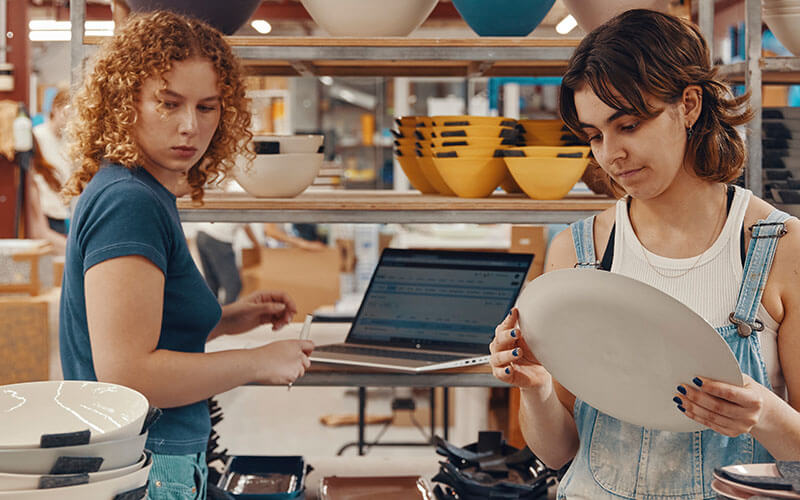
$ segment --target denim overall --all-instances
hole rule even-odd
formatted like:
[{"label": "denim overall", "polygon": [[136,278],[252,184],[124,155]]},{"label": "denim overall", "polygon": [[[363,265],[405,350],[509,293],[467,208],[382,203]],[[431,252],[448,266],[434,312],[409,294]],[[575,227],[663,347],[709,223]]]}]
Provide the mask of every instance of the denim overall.
[{"label": "denim overall", "polygon": [[[627,423],[603,413],[576,398],[574,417],[580,440],[579,450],[558,488],[557,499],[588,499],[699,500],[715,498],[717,494],[710,488],[713,469],[731,464],[775,462],[769,453],[749,433],[731,438],[710,430],[691,432],[673,432],[650,429]],[[786,232],[783,223],[790,216],[775,209],[768,218],[752,226],[752,236],[744,266],[743,278],[735,309],[730,316],[731,324],[715,329],[725,339],[738,361],[742,372],[771,390],[757,333],[764,328],[756,315],[778,240]],[[578,261],[577,268],[599,268],[594,247],[593,228],[594,216],[570,225]]]}]

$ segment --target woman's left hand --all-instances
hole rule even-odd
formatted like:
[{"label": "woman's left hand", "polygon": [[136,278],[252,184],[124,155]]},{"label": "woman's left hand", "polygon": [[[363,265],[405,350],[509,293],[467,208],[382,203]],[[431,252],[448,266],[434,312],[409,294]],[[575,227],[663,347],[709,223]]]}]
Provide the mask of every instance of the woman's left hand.
[{"label": "woman's left hand", "polygon": [[768,389],[748,376],[744,374],[744,385],[740,387],[711,379],[696,377],[692,383],[680,385],[677,390],[674,402],[678,403],[678,410],[682,408],[686,416],[726,436],[735,437],[745,433],[751,433],[764,415],[765,405],[768,400]]},{"label": "woman's left hand", "polygon": [[219,326],[224,329],[218,334],[236,334],[246,332],[266,323],[271,323],[274,330],[280,329],[288,324],[297,312],[297,307],[293,300],[285,293],[280,291],[257,291],[223,308],[223,316]]}]

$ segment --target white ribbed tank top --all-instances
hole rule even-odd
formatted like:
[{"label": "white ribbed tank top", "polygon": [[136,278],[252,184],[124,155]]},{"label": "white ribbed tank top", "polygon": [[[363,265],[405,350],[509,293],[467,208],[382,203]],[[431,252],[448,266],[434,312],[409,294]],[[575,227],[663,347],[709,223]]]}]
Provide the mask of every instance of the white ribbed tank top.
[{"label": "white ribbed tank top", "polygon": [[[678,259],[668,258],[654,254],[642,246],[632,228],[627,207],[627,196],[616,203],[614,253],[611,271],[639,280],[663,291],[688,306],[716,328],[729,325],[728,315],[734,310],[743,274],[743,268],[740,253],[740,237],[745,213],[752,193],[748,190],[735,186],[735,194],[724,226],[719,236],[697,261],[698,256]],[[758,335],[767,372],[775,393],[786,399],[786,390],[777,350],[777,330],[779,325],[768,313],[760,303],[756,317],[763,322],[765,328]],[[668,278],[655,271],[653,266],[666,276],[686,274],[678,278]]]}]

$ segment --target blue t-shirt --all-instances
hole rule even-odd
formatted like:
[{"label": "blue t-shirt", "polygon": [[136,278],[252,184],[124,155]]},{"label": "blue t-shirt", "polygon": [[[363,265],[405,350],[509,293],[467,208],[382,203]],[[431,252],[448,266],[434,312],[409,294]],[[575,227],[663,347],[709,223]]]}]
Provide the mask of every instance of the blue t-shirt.
[{"label": "blue t-shirt", "polygon": [[[88,331],[84,287],[84,275],[89,268],[106,260],[131,255],[144,256],[160,269],[165,277],[162,321],[158,349],[197,353],[204,352],[208,335],[221,318],[221,309],[191,257],[179,219],[175,196],[162,185],[143,168],[130,169],[117,165],[104,165],[91,180],[77,202],[68,236],[62,288],[60,315],[60,353],[65,380],[96,380]],[[150,430],[146,448],[161,454],[190,454],[205,451],[210,431],[210,422],[207,404],[205,400],[187,406],[164,409],[161,417]]]}]

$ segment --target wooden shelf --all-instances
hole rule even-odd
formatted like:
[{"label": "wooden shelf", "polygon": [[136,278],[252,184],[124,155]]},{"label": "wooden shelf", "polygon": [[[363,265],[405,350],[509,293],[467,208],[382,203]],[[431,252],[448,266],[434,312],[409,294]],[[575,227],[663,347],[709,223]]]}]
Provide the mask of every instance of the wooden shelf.
[{"label": "wooden shelf", "polygon": [[[796,84],[800,84],[800,57],[770,57],[768,58],[761,58],[759,61],[762,73],[762,83],[791,85]],[[743,84],[745,80],[745,71],[746,67],[744,62],[740,62],[731,64],[720,66],[719,75],[729,82]]]},{"label": "wooden shelf", "polygon": [[[565,71],[567,61],[580,40],[572,38],[482,37],[454,39],[397,37],[379,38],[318,37],[276,37],[232,36],[227,38],[234,51],[244,62],[247,72],[254,75],[289,76],[421,76],[446,77],[513,76],[560,76]],[[84,44],[94,45],[102,42],[102,37],[84,37]]]},{"label": "wooden shelf", "polygon": [[178,199],[178,206],[183,222],[213,221],[222,222],[295,222],[300,223],[333,222],[370,223],[527,223],[531,224],[554,223],[570,223],[613,206],[614,200],[593,194],[573,195],[561,200],[544,201],[530,199],[522,195],[495,194],[487,198],[469,199],[436,195],[425,195],[414,192],[403,193],[393,191],[359,190],[320,191],[309,190],[294,198],[256,198],[243,193],[207,192],[202,206],[195,206],[189,198]]}]

